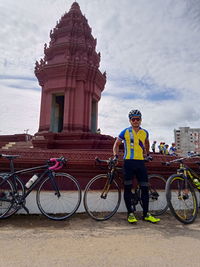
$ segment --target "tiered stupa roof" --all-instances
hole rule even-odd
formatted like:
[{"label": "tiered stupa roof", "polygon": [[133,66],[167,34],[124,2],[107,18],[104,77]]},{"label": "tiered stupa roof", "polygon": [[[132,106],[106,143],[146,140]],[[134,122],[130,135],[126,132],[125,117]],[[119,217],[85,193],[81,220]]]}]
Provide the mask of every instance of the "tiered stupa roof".
[{"label": "tiered stupa roof", "polygon": [[[40,72],[43,72],[45,68],[62,66],[68,69],[66,74],[70,75],[73,71],[75,76],[78,71],[80,76],[80,69],[81,67],[82,77],[84,72],[86,77],[88,70],[98,71],[100,60],[100,53],[96,53],[96,44],[97,42],[92,35],[90,27],[87,20],[81,11],[78,3],[74,1],[69,12],[65,13],[57,23],[55,28],[50,31],[50,38],[49,47],[45,42],[44,49],[45,57],[39,61],[41,62],[36,61],[35,74],[41,83],[41,77]],[[71,68],[71,66],[75,66],[76,68]],[[105,72],[103,76],[105,79]],[[79,71],[77,69],[78,66]]]}]

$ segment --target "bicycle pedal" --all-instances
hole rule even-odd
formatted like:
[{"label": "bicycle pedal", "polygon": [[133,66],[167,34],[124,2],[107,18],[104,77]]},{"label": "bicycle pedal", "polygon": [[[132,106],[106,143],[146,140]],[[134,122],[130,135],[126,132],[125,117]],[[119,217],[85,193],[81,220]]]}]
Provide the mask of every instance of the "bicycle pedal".
[{"label": "bicycle pedal", "polygon": [[102,199],[106,199],[107,198],[107,194],[102,194],[101,197]]},{"label": "bicycle pedal", "polygon": [[185,200],[189,199],[189,195],[188,194],[184,194],[182,197],[184,201]]},{"label": "bicycle pedal", "polygon": [[154,199],[158,199],[159,195],[157,192],[154,192],[149,195]]}]

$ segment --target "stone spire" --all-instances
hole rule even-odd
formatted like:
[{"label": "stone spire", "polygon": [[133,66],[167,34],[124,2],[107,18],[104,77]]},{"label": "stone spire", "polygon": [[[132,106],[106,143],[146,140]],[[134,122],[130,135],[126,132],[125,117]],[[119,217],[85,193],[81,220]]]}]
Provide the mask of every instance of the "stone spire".
[{"label": "stone spire", "polygon": [[[92,36],[92,32],[87,20],[81,11],[78,3],[74,2],[70,8],[69,12],[65,13],[57,23],[54,29],[50,31],[50,40],[49,45],[44,44],[44,58],[36,61],[35,70],[35,74],[38,79],[39,83],[42,87],[42,98],[39,131],[51,131],[55,132],[66,131],[95,131],[97,126],[97,105],[106,82],[106,74],[99,71],[100,57],[100,53],[96,53],[96,39]],[[59,117],[61,127],[57,125],[55,116]],[[60,106],[58,111],[56,105]]]},{"label": "stone spire", "polygon": [[44,46],[44,59],[41,59],[40,62],[36,62],[35,71],[36,76],[40,79],[40,71],[44,69],[48,65],[72,63],[81,64],[85,64],[96,69],[98,69],[100,61],[100,53],[97,54],[96,49],[96,45],[97,41],[94,38],[91,33],[91,29],[88,24],[87,19],[82,15],[79,4],[76,2],[74,2],[71,7],[70,11],[67,13],[65,13],[57,23],[55,28],[50,31],[50,37],[49,48],[46,43]]},{"label": "stone spire", "polygon": [[72,5],[70,11],[69,12],[73,11],[77,11],[77,12],[81,13],[80,7],[78,3],[75,1]]}]

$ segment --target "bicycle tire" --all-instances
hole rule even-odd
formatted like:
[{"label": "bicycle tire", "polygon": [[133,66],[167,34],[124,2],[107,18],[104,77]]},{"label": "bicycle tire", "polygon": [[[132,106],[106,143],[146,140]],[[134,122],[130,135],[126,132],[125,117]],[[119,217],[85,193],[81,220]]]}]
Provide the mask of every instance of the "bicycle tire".
[{"label": "bicycle tire", "polygon": [[164,214],[167,211],[168,207],[168,206],[165,194],[166,181],[165,178],[161,176],[156,174],[153,174],[148,176],[149,184],[149,212],[154,216],[160,215]]},{"label": "bicycle tire", "polygon": [[84,201],[84,207],[88,215],[93,219],[99,221],[104,221],[112,217],[117,211],[120,205],[121,199],[121,190],[116,180],[113,180],[107,195],[105,198],[101,195],[105,186],[108,182],[108,178],[106,174],[101,174],[92,178],[86,186],[84,194],[83,203]]},{"label": "bicycle tire", "polygon": [[47,177],[40,185],[37,191],[36,199],[38,207],[43,215],[44,215],[50,219],[58,221],[66,219],[73,215],[79,207],[81,202],[81,189],[79,184],[77,180],[72,176],[68,174],[64,173],[56,173],[54,177],[60,192],[61,196],[59,197],[57,196],[50,177]]},{"label": "bicycle tire", "polygon": [[[198,210],[197,204],[197,200],[194,188],[191,184],[189,180],[187,178],[176,175],[171,175],[167,181],[166,186],[166,196],[168,204],[169,207],[171,212],[177,220],[185,224],[189,224],[193,222],[196,219]],[[186,190],[185,185],[187,183],[188,188]]]},{"label": "bicycle tire", "polygon": [[14,193],[13,186],[11,181],[5,179],[5,177],[1,176],[0,177],[0,218],[6,218],[6,214],[10,211],[13,205],[13,200],[12,202],[13,197],[12,197]]},{"label": "bicycle tire", "polygon": [[[14,201],[14,197],[13,199],[13,203],[11,208],[10,206],[10,208],[5,214],[3,217],[3,218],[7,218],[13,215],[18,211],[20,207],[18,206],[17,205]],[[15,176],[17,188],[17,193],[22,196],[23,194],[24,196],[25,190],[24,185],[20,178],[17,176]],[[12,182],[13,190],[14,193],[14,186]]]}]

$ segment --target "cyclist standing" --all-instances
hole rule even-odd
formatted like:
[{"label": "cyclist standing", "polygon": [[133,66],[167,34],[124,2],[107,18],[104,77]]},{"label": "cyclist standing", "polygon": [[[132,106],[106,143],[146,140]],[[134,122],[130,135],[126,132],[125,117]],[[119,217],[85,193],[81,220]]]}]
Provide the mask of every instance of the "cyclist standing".
[{"label": "cyclist standing", "polygon": [[133,176],[135,175],[137,179],[141,189],[141,197],[143,209],[143,220],[155,223],[160,221],[160,219],[154,217],[148,212],[149,200],[148,179],[147,172],[144,161],[145,157],[149,156],[149,136],[148,132],[140,127],[142,116],[140,110],[131,110],[128,115],[131,126],[123,130],[119,135],[114,144],[113,149],[114,159],[118,160],[119,145],[123,142],[124,144],[124,199],[128,214],[128,222],[133,223],[137,222],[137,220],[132,209],[132,204],[131,206],[132,198],[132,184]]}]

